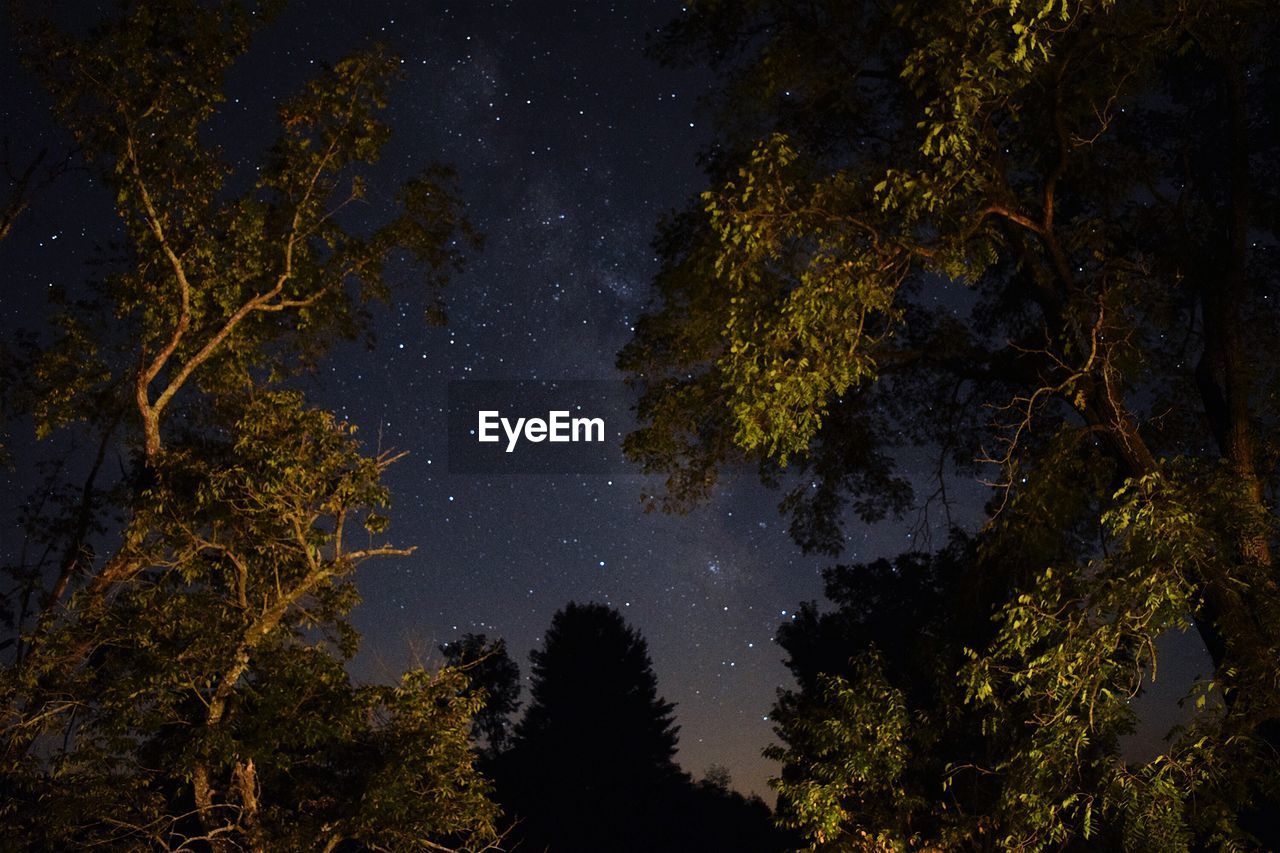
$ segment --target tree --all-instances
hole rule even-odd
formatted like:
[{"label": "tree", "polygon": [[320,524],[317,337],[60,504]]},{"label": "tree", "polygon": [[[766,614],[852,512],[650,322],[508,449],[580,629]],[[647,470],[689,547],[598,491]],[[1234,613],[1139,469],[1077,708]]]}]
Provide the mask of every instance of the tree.
[{"label": "tree", "polygon": [[398,685],[353,686],[343,668],[359,640],[345,618],[358,599],[351,576],[365,560],[411,553],[386,540],[388,495],[379,478],[397,453],[365,454],[351,425],[309,404],[286,381],[321,357],[329,340],[361,332],[367,302],[390,294],[382,269],[390,256],[416,261],[428,286],[428,310],[471,239],[446,168],[434,167],[402,186],[396,209],[375,227],[354,227],[344,210],[363,199],[363,176],[389,134],[379,116],[399,63],[377,46],[329,67],[279,109],[279,135],[262,162],[233,169],[209,139],[227,71],[271,16],[271,7],[177,1],[130,3],[80,36],[32,19],[21,21],[29,61],[51,92],[57,117],[73,132],[89,166],[114,194],[126,241],[110,274],[88,291],[57,294],[56,332],[29,370],[28,407],[39,437],[59,435],[75,447],[45,502],[32,502],[24,528],[28,541],[5,601],[15,632],[0,691],[0,773],[11,796],[0,812],[12,843],[45,849],[87,845],[279,849],[486,847],[495,837],[496,810],[474,765],[468,734],[480,704],[457,669],[408,672]]},{"label": "tree", "polygon": [[672,718],[673,706],[657,696],[657,684],[643,639],[614,609],[598,604],[569,604],[554,616],[541,650],[533,650],[532,700],[505,752],[489,753],[503,807],[517,820],[511,835],[521,845],[565,851],[630,850],[697,851],[726,848],[745,853],[772,853],[786,848],[791,839],[771,826],[769,808],[757,797],[746,797],[730,789],[731,781],[725,768],[712,766],[704,780],[695,784],[674,762],[677,729]]},{"label": "tree", "polygon": [[726,767],[712,764],[706,771],[703,779],[684,788],[671,812],[670,822],[679,827],[678,840],[667,845],[667,849],[701,851],[721,849],[757,853],[772,853],[795,848],[797,839],[773,825],[770,809],[758,795],[745,796],[733,789],[731,777]]},{"label": "tree", "polygon": [[[937,495],[945,505],[949,477],[981,467],[993,490],[986,536],[998,552],[1021,545],[1042,560],[1026,578],[1011,568],[1007,596],[994,602],[993,634],[954,673],[966,689],[947,704],[982,709],[991,725],[1017,725],[1021,735],[981,767],[1007,792],[987,837],[1017,850],[1095,842],[1103,826],[1127,847],[1280,843],[1261,815],[1275,811],[1280,601],[1271,553],[1275,536],[1275,369],[1256,355],[1276,333],[1275,278],[1265,258],[1275,239],[1276,137],[1263,105],[1275,96],[1275,23],[1257,1],[1119,4],[1108,1],[789,4],[768,2],[704,2],[667,28],[657,50],[665,59],[708,63],[723,75],[717,103],[722,133],[706,157],[709,189],[662,229],[658,302],[620,358],[644,389],[641,429],[628,439],[632,457],[669,477],[659,503],[677,511],[708,492],[720,467],[745,459],[801,473],[783,504],[801,546],[837,553],[848,513],[871,521],[909,506],[912,490],[896,468],[898,450],[915,444],[939,455]],[[1195,625],[1216,664],[1210,689],[1223,695],[1162,758],[1127,767],[1111,740],[1132,718],[1127,702],[1156,667],[1154,638],[1177,626]],[[903,696],[872,659],[851,694],[832,682],[822,702],[837,719],[886,722],[855,747],[886,762],[867,780],[884,785],[901,757]],[[833,801],[812,804],[813,845],[858,825],[869,850],[886,831]]]},{"label": "tree", "polygon": [[620,613],[602,604],[569,604],[554,615],[541,649],[531,652],[532,669],[531,700],[496,777],[504,806],[519,821],[515,831],[525,845],[564,851],[675,849],[671,833],[679,831],[666,819],[675,790],[687,780],[674,761],[678,731],[672,720],[672,705],[658,697],[656,680],[643,638],[626,624]]},{"label": "tree", "polygon": [[1008,593],[1012,578],[1031,575],[1025,555],[980,553],[976,541],[957,531],[949,545],[935,554],[910,553],[865,564],[835,566],[824,572],[826,596],[835,609],[822,613],[815,604],[804,604],[777,634],[798,687],[781,692],[772,716],[783,745],[770,747],[765,754],[780,762],[778,818],[799,831],[819,849],[873,848],[910,849],[935,843],[945,849],[990,849],[995,840],[990,831],[1001,824],[1001,776],[980,771],[991,756],[1028,748],[1013,710],[999,716],[979,711],[966,701],[966,686],[955,675],[969,663],[966,649],[986,647],[996,632],[988,614]]},{"label": "tree", "polygon": [[472,734],[474,741],[483,740],[487,757],[491,759],[503,751],[509,739],[512,715],[519,709],[520,679],[519,667],[507,653],[505,640],[499,638],[491,642],[485,634],[466,633],[455,641],[440,647],[450,667],[466,672],[471,690],[478,691],[478,696],[483,702],[483,709],[475,716]]}]

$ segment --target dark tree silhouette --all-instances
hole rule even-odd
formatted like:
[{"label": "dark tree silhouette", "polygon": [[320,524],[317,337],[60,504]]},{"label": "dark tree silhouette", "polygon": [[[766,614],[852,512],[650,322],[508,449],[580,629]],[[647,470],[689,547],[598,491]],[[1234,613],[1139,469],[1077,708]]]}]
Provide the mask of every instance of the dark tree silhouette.
[{"label": "dark tree silhouette", "polygon": [[732,789],[732,780],[724,766],[712,765],[702,780],[684,789],[681,798],[673,812],[671,822],[681,827],[681,838],[677,847],[669,848],[704,853],[708,851],[734,851],[738,853],[768,853],[772,851],[793,850],[799,846],[799,840],[774,827],[769,807],[757,796],[747,797]]},{"label": "dark tree silhouette", "polygon": [[498,638],[491,642],[485,634],[466,633],[457,640],[439,647],[449,665],[466,672],[471,691],[483,691],[484,709],[477,713],[473,721],[472,736],[477,742],[483,742],[484,751],[490,759],[504,749],[510,734],[512,716],[520,707],[520,670],[507,652],[505,640]]},{"label": "dark tree silhouette", "polygon": [[674,762],[678,733],[672,719],[673,705],[659,697],[646,642],[615,610],[603,605],[570,603],[553,617],[541,650],[532,651],[531,703],[516,730],[512,747],[499,772],[499,790],[521,822],[516,831],[530,850],[578,851],[674,849],[671,842],[662,840],[673,795],[689,781]]},{"label": "dark tree silhouette", "polygon": [[[512,738],[498,740],[508,748],[494,748],[494,732],[481,714],[477,735],[490,739],[484,769],[494,777],[505,812],[517,821],[508,839],[522,851],[692,851],[731,850],[741,853],[769,853],[787,848],[789,838],[773,827],[769,808],[762,800],[732,791],[727,770],[718,767],[696,785],[675,763],[678,727],[673,723],[673,705],[660,697],[645,639],[615,610],[600,604],[570,604],[554,615],[541,649],[532,652],[531,701]],[[499,639],[491,642],[484,635],[467,635],[442,648],[450,662],[472,675],[473,683],[500,698],[487,711],[504,717],[515,704],[511,678],[519,675]]]}]

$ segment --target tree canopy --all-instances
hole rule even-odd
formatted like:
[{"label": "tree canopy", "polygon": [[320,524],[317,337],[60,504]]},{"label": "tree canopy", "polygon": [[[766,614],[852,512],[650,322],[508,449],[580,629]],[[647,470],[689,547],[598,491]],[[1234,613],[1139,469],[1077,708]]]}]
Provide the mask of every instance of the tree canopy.
[{"label": "tree canopy", "polygon": [[369,303],[391,295],[385,267],[391,258],[413,262],[425,292],[416,300],[435,318],[439,290],[475,242],[445,167],[435,166],[401,184],[396,209],[375,211],[373,224],[350,215],[364,196],[364,175],[389,136],[382,115],[399,62],[376,45],[329,66],[279,106],[275,140],[259,162],[228,161],[214,131],[228,71],[274,14],[274,5],[141,0],[127,3],[85,32],[70,32],[41,19],[20,18],[27,60],[51,93],[56,116],[74,136],[91,171],[114,197],[124,239],[92,286],[59,289],[53,333],[20,355],[18,398],[40,437],[63,436],[75,449],[58,463],[23,521],[27,542],[18,564],[6,567],[5,616],[13,630],[0,687],[0,777],[8,795],[0,811],[7,841],[36,850],[107,844],[129,848],[326,849],[355,844],[380,849],[484,848],[495,840],[497,811],[475,766],[470,731],[482,701],[459,669],[412,670],[394,685],[356,685],[343,669],[359,640],[345,617],[358,600],[351,576],[364,561],[411,553],[387,539],[389,495],[380,478],[397,453],[367,453],[350,423],[310,404],[288,381],[322,356],[331,341],[360,333]]},{"label": "tree canopy", "polygon": [[[792,730],[780,789],[814,849],[1006,848],[1053,849],[1113,840],[1129,849],[1275,845],[1275,827],[1259,817],[1275,809],[1280,613],[1274,565],[1277,371],[1262,354],[1275,332],[1276,133],[1267,105],[1276,97],[1276,25],[1266,4],[1251,1],[1118,3],[1107,0],[864,3],[707,0],[670,24],[654,48],[663,59],[716,69],[718,137],[704,157],[708,188],[662,228],[656,303],[619,359],[643,390],[640,429],[628,439],[631,456],[668,480],[654,504],[679,511],[709,493],[722,467],[754,460],[771,482],[797,471],[782,506],[802,547],[838,554],[851,516],[872,522],[926,500],[936,509],[956,476],[979,476],[993,488],[975,564],[994,574],[990,632],[951,638],[964,660],[947,659],[962,690],[938,700],[949,715],[983,714],[985,727],[1018,733],[975,765],[948,769],[948,785],[981,773],[1002,793],[960,834],[901,821],[868,800],[899,795],[893,780],[915,760],[912,705],[882,651],[859,659],[852,681],[815,680],[807,690],[828,725]],[[1125,763],[1114,741],[1133,721],[1129,700],[1156,671],[1155,638],[1187,624],[1199,631],[1216,667],[1203,712],[1162,757],[1140,766]],[[907,448],[926,448],[939,458],[935,496],[916,495],[898,460]],[[935,791],[926,811],[953,808]]]}]

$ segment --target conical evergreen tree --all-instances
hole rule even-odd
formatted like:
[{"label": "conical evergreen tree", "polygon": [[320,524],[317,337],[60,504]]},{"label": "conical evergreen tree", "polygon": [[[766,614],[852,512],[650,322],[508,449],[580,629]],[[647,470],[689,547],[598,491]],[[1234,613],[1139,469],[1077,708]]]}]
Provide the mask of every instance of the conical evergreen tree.
[{"label": "conical evergreen tree", "polygon": [[676,832],[666,819],[673,799],[689,782],[674,761],[678,733],[672,718],[673,705],[660,698],[645,640],[613,609],[600,604],[569,604],[555,615],[545,637],[543,648],[532,652],[531,704],[519,725],[500,774],[502,794],[521,823],[516,828],[528,849],[570,851],[674,849],[668,836]]}]

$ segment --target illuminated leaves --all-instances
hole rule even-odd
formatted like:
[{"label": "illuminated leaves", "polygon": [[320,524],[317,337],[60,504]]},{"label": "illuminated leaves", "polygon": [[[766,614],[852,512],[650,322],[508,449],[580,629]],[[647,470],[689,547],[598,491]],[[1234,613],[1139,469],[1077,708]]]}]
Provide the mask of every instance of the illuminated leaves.
[{"label": "illuminated leaves", "polygon": [[813,849],[904,850],[911,846],[901,829],[868,822],[867,818],[888,811],[908,812],[919,803],[910,803],[899,779],[908,766],[910,721],[904,696],[884,679],[878,654],[872,650],[860,657],[850,678],[823,675],[813,695],[783,701],[774,714],[787,747],[770,746],[764,755],[785,765],[787,773],[771,782],[782,798],[780,821],[786,827],[800,830]]},{"label": "illuminated leaves", "polygon": [[[783,503],[799,545],[837,553],[846,546],[845,525],[903,510],[915,497],[893,468],[903,458],[936,482],[923,514],[945,502],[955,479],[977,472],[993,490],[976,560],[978,618],[996,617],[988,630],[947,637],[924,659],[965,686],[960,695],[908,695],[909,737],[935,735],[938,752],[957,756],[953,769],[941,775],[927,753],[909,750],[905,770],[927,802],[918,811],[857,798],[892,778],[863,780],[859,764],[880,754],[875,730],[857,738],[837,730],[884,714],[885,738],[897,738],[895,700],[880,691],[878,677],[906,694],[910,667],[890,667],[835,686],[805,683],[784,725],[783,779],[816,849],[1002,848],[1028,850],[1125,842],[1132,850],[1238,843],[1241,811],[1275,794],[1275,772],[1257,759],[1269,748],[1249,727],[1278,713],[1274,490],[1275,371],[1259,357],[1277,334],[1262,236],[1226,245],[1223,234],[1270,233],[1275,146],[1256,110],[1275,92],[1261,72],[1276,35],[1262,4],[1119,4],[1106,0],[952,0],[895,4],[762,3],[696,3],[666,31],[665,57],[706,61],[718,73],[720,134],[704,159],[709,185],[662,233],[658,301],[619,360],[644,392],[628,452],[650,471],[668,474],[666,507],[681,510],[708,494],[721,467],[755,461],[766,481],[791,488]],[[1134,722],[1129,702],[1157,671],[1155,638],[1194,624],[1217,661],[1214,701],[1159,762],[1126,768],[1117,741]],[[1223,282],[1226,257],[1243,272],[1229,295]],[[1230,761],[1251,768],[1242,782],[1221,773]],[[837,744],[857,761],[824,765]],[[1230,116],[1222,92],[1238,92]]]},{"label": "illuminated leaves", "polygon": [[[25,658],[4,673],[4,781],[25,804],[5,828],[38,847],[108,844],[314,850],[356,844],[372,848],[485,847],[494,839],[496,810],[473,763],[469,734],[478,702],[458,670],[410,671],[396,687],[356,687],[343,670],[359,639],[346,618],[358,599],[352,575],[367,560],[410,554],[388,541],[387,493],[380,476],[397,454],[368,455],[349,423],[309,404],[287,383],[341,339],[363,331],[368,302],[391,296],[387,263],[415,268],[424,287],[414,297],[432,317],[441,315],[440,289],[478,241],[465,221],[451,171],[434,165],[396,189],[395,203],[371,203],[367,177],[390,133],[382,116],[400,61],[377,45],[327,66],[279,109],[277,139],[261,162],[231,160],[214,144],[227,73],[277,5],[158,0],[125,4],[81,35],[26,21],[28,59],[53,95],[56,110],[115,199],[123,241],[108,275],[81,301],[63,300],[55,339],[35,362],[39,388],[30,405],[42,437],[83,420],[103,447],[79,508],[85,519],[52,590],[33,572],[24,617]],[[110,490],[94,482],[108,449],[119,452],[121,472]],[[357,204],[378,208],[363,222],[351,215]],[[86,545],[91,531],[105,546],[100,556]]]}]

